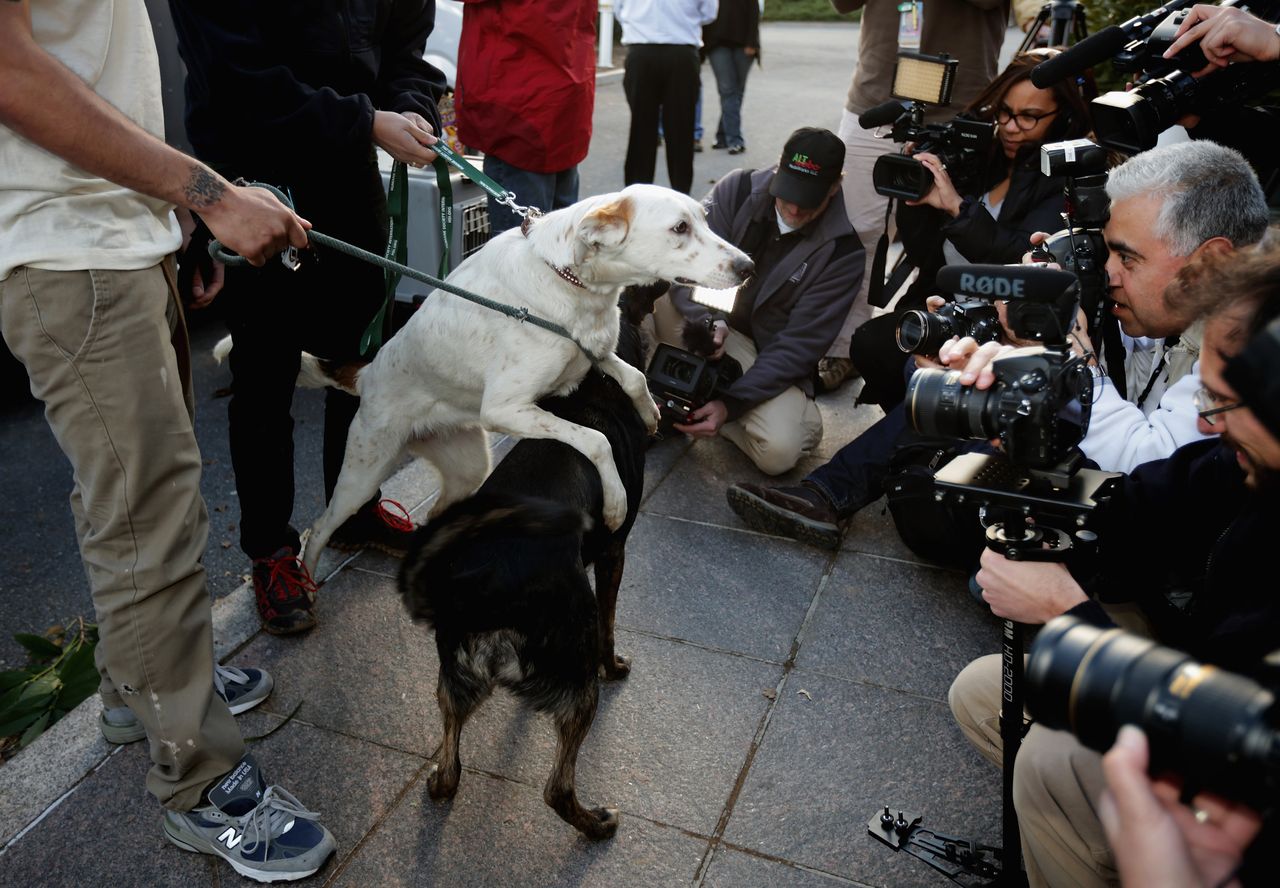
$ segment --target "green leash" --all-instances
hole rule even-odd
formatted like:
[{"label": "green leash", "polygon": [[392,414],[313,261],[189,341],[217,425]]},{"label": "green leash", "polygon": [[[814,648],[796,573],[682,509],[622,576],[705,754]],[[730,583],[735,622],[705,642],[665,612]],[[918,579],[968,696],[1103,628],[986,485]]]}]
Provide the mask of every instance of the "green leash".
[{"label": "green leash", "polygon": [[[374,253],[315,230],[308,230],[309,241],[376,265],[389,273],[394,272],[398,276],[408,277],[506,315],[518,321],[532,324],[571,341],[596,365],[601,361],[563,326],[530,313],[527,307],[518,308],[489,299],[412,268],[402,263]],[[208,251],[212,257],[228,266],[243,266],[249,264],[246,258],[227,251],[219,241],[215,239],[210,241]],[[273,194],[285,205],[293,209],[292,201],[279,189],[267,183],[249,182],[247,186],[264,188]],[[513,201],[514,194],[503,192]],[[394,289],[392,285],[391,292],[394,299]]]}]

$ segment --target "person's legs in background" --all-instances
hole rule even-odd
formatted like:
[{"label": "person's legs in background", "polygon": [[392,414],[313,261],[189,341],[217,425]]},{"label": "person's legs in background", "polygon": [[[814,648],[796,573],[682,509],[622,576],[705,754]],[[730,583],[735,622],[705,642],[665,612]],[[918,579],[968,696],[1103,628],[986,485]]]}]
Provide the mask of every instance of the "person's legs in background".
[{"label": "person's legs in background", "polygon": [[884,141],[874,137],[874,131],[861,129],[857,115],[843,109],[838,135],[847,145],[842,186],[848,217],[865,250],[866,269],[857,294],[843,325],[819,366],[819,383],[822,391],[832,391],[856,373],[854,363],[850,358],[850,344],[854,331],[872,317],[872,308],[866,300],[871,281],[870,271],[878,241],[885,228],[885,214],[889,200],[875,192],[872,182],[872,171],[876,159],[886,152]]},{"label": "person's legs in background", "polygon": [[636,44],[628,48],[624,70],[624,90],[631,113],[628,143],[624,164],[624,184],[652,183],[656,164],[660,110],[669,75],[663,51],[664,47],[646,44]]},{"label": "person's legs in background", "polygon": [[661,102],[665,139],[665,150],[669,182],[673,189],[688,195],[691,191],[693,179],[693,147],[697,99],[700,88],[700,67],[697,49],[691,46],[668,46],[662,48],[669,73],[665,81]]},{"label": "person's legs in background", "polygon": [[742,153],[745,149],[745,140],[742,132],[741,111],[747,76],[750,70],[751,59],[741,47],[718,46],[708,51],[708,58],[715,76],[721,105],[721,116],[717,131],[716,146],[728,148],[730,154]]},{"label": "person's legs in background", "polygon": [[[512,165],[491,154],[485,154],[482,171],[506,190],[515,194],[516,203],[526,206],[535,207],[545,212],[553,209],[557,174],[534,173]],[[522,218],[507,206],[497,202],[493,197],[488,197],[488,208],[491,236],[521,225]]]}]

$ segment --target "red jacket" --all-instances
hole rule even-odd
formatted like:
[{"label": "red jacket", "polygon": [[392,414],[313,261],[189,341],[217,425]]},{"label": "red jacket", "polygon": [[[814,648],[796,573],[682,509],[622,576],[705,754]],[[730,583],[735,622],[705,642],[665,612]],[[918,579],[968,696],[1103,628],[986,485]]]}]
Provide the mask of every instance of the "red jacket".
[{"label": "red jacket", "polygon": [[595,84],[596,20],[598,0],[466,0],[459,52],[455,107],[459,139],[469,148],[477,148],[521,169],[542,173],[560,172],[577,164],[586,156],[591,136]]}]

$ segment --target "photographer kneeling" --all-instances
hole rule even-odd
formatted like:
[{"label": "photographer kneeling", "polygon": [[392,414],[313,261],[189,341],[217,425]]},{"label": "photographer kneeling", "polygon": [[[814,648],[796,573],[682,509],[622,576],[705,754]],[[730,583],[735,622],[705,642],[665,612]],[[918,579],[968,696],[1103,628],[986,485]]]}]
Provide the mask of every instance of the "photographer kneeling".
[{"label": "photographer kneeling", "polygon": [[[1241,674],[1257,674],[1280,636],[1280,601],[1270,583],[1257,580],[1270,574],[1269,549],[1280,532],[1280,439],[1258,417],[1274,418],[1280,410],[1274,366],[1258,391],[1238,392],[1233,361],[1253,335],[1280,315],[1280,245],[1272,244],[1210,263],[1188,275],[1166,295],[1176,311],[1205,318],[1200,368],[1203,387],[1195,394],[1201,433],[1221,436],[1183,446],[1169,458],[1144,464],[1127,477],[1091,526],[1100,539],[1089,596],[1061,563],[1011,561],[992,551],[983,552],[978,580],[995,615],[1018,622],[1038,625],[1064,612],[1097,625],[1110,625],[1126,605],[1160,642],[1186,651],[1195,658]],[[1118,871],[1097,812],[1104,785],[1101,758],[1068,734],[1032,724],[1017,754],[1013,787],[1028,878],[1032,886],[1085,886],[1117,884]],[[952,711],[967,737],[991,761],[1000,764],[1001,657],[992,655],[971,663],[954,681],[949,696]]]},{"label": "photographer kneeling", "polygon": [[865,254],[845,211],[840,188],[845,145],[834,133],[818,128],[800,128],[788,138],[777,168],[733,171],[718,182],[704,202],[711,230],[746,252],[755,262],[755,274],[739,289],[727,320],[693,300],[690,287],[677,286],[655,303],[653,316],[658,340],[679,346],[684,322],[698,324],[715,317],[713,359],[726,353],[741,365],[743,372],[720,396],[698,407],[674,429],[698,438],[722,435],[741,449],[761,471],[772,476],[789,470],[821,441],[823,426],[812,383],[818,363],[835,337],[860,285]]},{"label": "photographer kneeling", "polygon": [[896,219],[907,262],[918,269],[917,277],[892,310],[861,325],[853,334],[850,356],[866,381],[858,402],[877,404],[887,411],[902,401],[905,390],[904,355],[894,336],[900,320],[908,311],[924,309],[926,298],[935,293],[936,270],[947,264],[1018,262],[1027,249],[1028,238],[1034,231],[1059,229],[1064,208],[1064,178],[1040,174],[1040,145],[1085,137],[1091,128],[1087,99],[1072,80],[1063,80],[1048,89],[1037,89],[1030,81],[1031,70],[1060,51],[1039,50],[1018,54],[962,114],[992,124],[996,129],[984,155],[962,151],[965,169],[948,168],[936,154],[925,152],[912,155],[932,174],[934,186],[921,200],[899,202]]}]

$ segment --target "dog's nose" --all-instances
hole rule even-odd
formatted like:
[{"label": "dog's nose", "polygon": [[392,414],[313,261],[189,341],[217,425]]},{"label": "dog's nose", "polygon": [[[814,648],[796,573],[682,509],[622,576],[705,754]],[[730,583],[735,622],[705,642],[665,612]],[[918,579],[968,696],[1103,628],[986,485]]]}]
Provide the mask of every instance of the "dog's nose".
[{"label": "dog's nose", "polygon": [[732,270],[739,278],[744,280],[754,272],[754,263],[749,256],[743,254],[740,258],[735,258],[732,264]]}]

